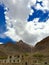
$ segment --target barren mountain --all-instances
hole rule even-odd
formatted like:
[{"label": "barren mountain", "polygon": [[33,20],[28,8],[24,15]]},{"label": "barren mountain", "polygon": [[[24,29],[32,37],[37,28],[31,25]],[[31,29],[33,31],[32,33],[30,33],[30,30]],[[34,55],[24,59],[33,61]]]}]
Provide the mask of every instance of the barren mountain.
[{"label": "barren mountain", "polygon": [[[27,44],[21,40],[17,42],[14,44],[11,42],[9,42],[5,44],[1,44],[0,47],[0,52],[1,50],[0,54],[6,54],[7,55],[12,54],[23,53],[30,52],[28,53],[33,52],[31,53],[35,52],[33,53],[39,52],[40,54],[40,52],[44,54],[47,54],[49,55],[49,37],[46,37],[46,38],[42,40],[35,45],[35,47],[31,46]],[[46,52],[47,53],[45,53],[45,52]]]},{"label": "barren mountain", "polygon": [[34,50],[36,52],[41,52],[47,54],[49,54],[49,36],[45,38],[39,42],[35,45]]},{"label": "barren mountain", "polygon": [[31,50],[31,46],[30,46],[21,40],[20,41],[15,43],[16,44],[11,44],[13,43],[9,42],[5,44],[1,44],[0,46],[0,50],[8,55],[9,54],[13,54],[26,52],[30,52]]}]

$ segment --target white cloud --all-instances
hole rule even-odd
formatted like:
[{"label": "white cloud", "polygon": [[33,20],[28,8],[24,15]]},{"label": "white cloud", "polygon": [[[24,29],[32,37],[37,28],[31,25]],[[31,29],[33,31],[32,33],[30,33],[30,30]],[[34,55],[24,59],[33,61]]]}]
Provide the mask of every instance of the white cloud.
[{"label": "white cloud", "polygon": [[9,31],[4,34],[10,37],[10,38],[16,41],[20,40],[22,38],[20,36],[16,35],[15,31],[13,28],[9,29]]},{"label": "white cloud", "polygon": [[14,5],[15,3],[16,5],[16,0],[12,0]]},{"label": "white cloud", "polygon": [[0,44],[4,44],[2,43],[0,42]]},{"label": "white cloud", "polygon": [[27,23],[26,25],[26,29],[29,33],[34,34],[38,34],[45,33],[49,33],[49,29],[48,31],[49,27],[49,20],[48,18],[47,22],[38,22],[38,18],[36,19],[32,22],[32,21]]},{"label": "white cloud", "polygon": [[41,5],[43,5],[43,9],[48,10],[49,10],[49,1],[47,0],[43,0],[43,4]]},{"label": "white cloud", "polygon": [[32,9],[30,15],[32,15],[34,11]]},{"label": "white cloud", "polygon": [[43,5],[44,9],[48,9],[49,10],[48,4],[49,6],[49,1],[47,0],[43,0]]},{"label": "white cloud", "polygon": [[36,9],[43,9],[43,7],[40,7],[42,6],[38,3],[36,6]]},{"label": "white cloud", "polygon": [[[49,20],[46,20],[48,21],[44,23],[43,21],[43,23],[39,23],[38,20],[39,18],[33,20],[35,21],[31,22],[27,22],[26,20],[28,16],[30,13],[30,11],[32,16],[33,10],[31,10],[30,6],[33,5],[34,6],[36,2],[36,0],[6,0],[2,1],[4,0],[0,0],[0,2],[3,1],[4,3],[7,7],[8,9],[9,7],[9,10],[7,14],[5,11],[6,17],[5,15],[6,19],[6,20],[8,31],[5,33],[4,34],[8,36],[14,40],[17,41],[21,39],[29,44],[33,45],[34,44],[42,39],[47,36],[49,36],[49,29],[48,31],[49,27]],[[36,8],[41,9],[46,9],[42,7],[38,4]],[[47,10],[48,5],[45,4],[44,6],[45,8],[45,5]],[[46,0],[45,1],[45,2],[43,0],[43,3],[47,3],[46,2]],[[29,7],[29,8],[28,9],[28,7]],[[49,8],[48,7],[48,9],[49,9]]]},{"label": "white cloud", "polygon": [[36,0],[30,0],[30,4],[34,5],[36,2]]}]

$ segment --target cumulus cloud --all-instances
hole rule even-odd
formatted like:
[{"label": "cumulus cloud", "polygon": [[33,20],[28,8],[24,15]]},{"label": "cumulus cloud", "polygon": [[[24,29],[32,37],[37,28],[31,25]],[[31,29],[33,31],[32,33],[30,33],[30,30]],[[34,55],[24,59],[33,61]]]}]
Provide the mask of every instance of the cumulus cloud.
[{"label": "cumulus cloud", "polygon": [[[33,20],[32,22],[27,22],[28,15],[31,14],[31,16],[34,11],[30,9],[32,8],[29,8],[33,5],[34,6],[36,2],[36,0],[3,0],[5,1],[1,0],[0,1],[1,2],[3,2],[8,9],[9,7],[9,11],[7,12],[5,18],[6,16],[6,20],[8,31],[5,33],[4,34],[8,36],[12,39],[16,41],[20,40],[21,39],[27,43],[31,45],[36,45],[34,44],[47,36],[49,36],[49,29],[48,31],[49,27],[49,20],[46,21],[48,22],[43,23],[45,22],[40,23],[38,22],[38,18]],[[49,5],[47,5],[45,4],[46,2],[46,0],[45,1],[45,3],[43,0],[43,2],[45,5],[42,6],[46,6],[47,9],[49,9],[49,8],[47,8]],[[43,7],[38,7],[38,5],[35,7],[39,9],[39,8],[43,9],[41,8]],[[42,0],[38,0],[40,1]],[[47,1],[48,1],[49,0],[47,0]]]},{"label": "cumulus cloud", "polygon": [[[4,1],[2,2],[5,3],[5,7],[6,5],[8,9],[9,7],[9,10],[7,14],[8,16],[9,17],[13,19],[13,18],[16,19],[16,18],[19,19],[25,20],[29,13],[29,8],[28,10],[27,5],[29,1],[30,0],[3,0],[5,1],[2,0],[0,1]],[[14,4],[14,2],[15,2],[15,3]]]},{"label": "cumulus cloud", "polygon": [[38,37],[36,36],[39,36],[35,34],[31,34],[26,31],[25,31],[23,35],[19,35],[22,37],[22,40],[31,45],[35,45],[36,41],[37,43]]}]

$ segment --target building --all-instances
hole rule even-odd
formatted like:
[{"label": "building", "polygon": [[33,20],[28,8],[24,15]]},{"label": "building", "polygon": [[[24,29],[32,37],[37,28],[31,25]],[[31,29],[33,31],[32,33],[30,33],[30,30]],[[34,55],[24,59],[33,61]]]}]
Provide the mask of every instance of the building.
[{"label": "building", "polygon": [[17,55],[13,56],[9,56],[6,58],[7,57],[0,59],[0,63],[20,63],[21,61],[21,56],[20,55]]}]

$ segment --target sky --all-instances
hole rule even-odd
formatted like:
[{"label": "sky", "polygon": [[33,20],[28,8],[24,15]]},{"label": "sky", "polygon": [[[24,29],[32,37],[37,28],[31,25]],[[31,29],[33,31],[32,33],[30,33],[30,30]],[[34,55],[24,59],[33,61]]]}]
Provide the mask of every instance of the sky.
[{"label": "sky", "polygon": [[[0,0],[0,3],[3,7],[4,5],[4,10],[1,10],[3,8],[0,7],[0,44],[2,44],[7,38],[9,41],[9,38],[11,42],[11,40],[16,41],[23,40],[25,42],[31,45],[34,45],[41,40],[46,37],[49,36],[49,1],[47,0]],[[1,40],[4,39],[4,41]],[[7,11],[4,11],[5,10]]]}]

